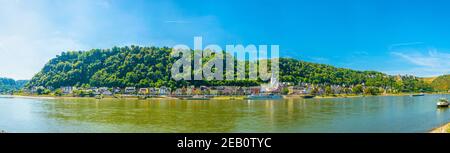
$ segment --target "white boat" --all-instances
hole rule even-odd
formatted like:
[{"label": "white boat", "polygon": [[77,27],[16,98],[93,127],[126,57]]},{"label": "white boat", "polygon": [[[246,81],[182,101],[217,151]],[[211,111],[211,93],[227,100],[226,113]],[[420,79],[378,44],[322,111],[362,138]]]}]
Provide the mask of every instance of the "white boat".
[{"label": "white boat", "polygon": [[250,100],[273,100],[280,99],[284,98],[280,95],[270,94],[260,94],[256,95],[250,95],[245,98],[245,99]]},{"label": "white boat", "polygon": [[193,96],[185,99],[188,100],[209,100],[211,99],[206,96],[202,95],[197,95]]},{"label": "white boat", "polygon": [[439,102],[437,103],[437,107],[448,107],[449,105],[449,103],[447,99],[443,98],[439,99]]}]

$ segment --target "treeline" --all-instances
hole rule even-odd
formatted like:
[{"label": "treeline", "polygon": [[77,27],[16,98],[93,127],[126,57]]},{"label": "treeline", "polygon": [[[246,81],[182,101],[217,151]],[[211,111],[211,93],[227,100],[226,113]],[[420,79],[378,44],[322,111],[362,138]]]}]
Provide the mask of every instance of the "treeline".
[{"label": "treeline", "polygon": [[[46,87],[58,88],[64,86],[89,87],[152,87],[159,87],[164,86],[174,89],[180,87],[192,85],[199,86],[203,85],[208,86],[254,86],[263,83],[261,80],[205,81],[207,80],[191,81],[176,81],[171,78],[171,69],[172,65],[177,59],[170,56],[172,49],[167,47],[145,47],[131,46],[129,47],[116,47],[109,49],[95,49],[88,51],[75,51],[65,52],[48,62],[41,71],[36,74],[26,86],[28,88],[41,86]],[[289,58],[280,58],[280,82],[289,82],[293,84],[308,83],[326,85],[337,85],[348,86],[359,85],[388,88],[402,92],[407,92],[432,91],[431,87],[414,76],[391,76],[379,72],[369,71],[359,71],[348,69],[338,68],[328,65],[311,63]]]},{"label": "treeline", "polygon": [[379,87],[391,90],[397,92],[428,92],[433,91],[433,88],[428,84],[414,76],[409,75],[399,76],[401,75],[394,76],[374,71],[359,71],[342,68],[338,68],[328,65],[305,62],[294,59],[280,59],[281,80],[285,82],[292,82],[295,84],[302,82],[317,84],[349,86],[361,85],[371,87]]},{"label": "treeline", "polygon": [[0,78],[0,93],[7,93],[19,90],[24,87],[24,85],[29,81],[23,80],[17,80],[17,81],[13,79],[7,78]]}]

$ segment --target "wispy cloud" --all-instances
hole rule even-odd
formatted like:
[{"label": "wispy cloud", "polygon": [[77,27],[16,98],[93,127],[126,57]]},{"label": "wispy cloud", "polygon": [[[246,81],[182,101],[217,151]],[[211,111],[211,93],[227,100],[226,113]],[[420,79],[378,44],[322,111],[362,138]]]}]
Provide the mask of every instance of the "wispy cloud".
[{"label": "wispy cloud", "polygon": [[430,49],[427,53],[411,52],[413,53],[397,52],[391,52],[392,55],[399,57],[405,61],[413,65],[414,66],[409,69],[401,71],[397,71],[397,73],[406,73],[418,75],[423,76],[434,76],[439,75],[446,74],[450,73],[450,53],[441,52],[436,50],[437,49]]},{"label": "wispy cloud", "polygon": [[399,43],[393,44],[388,47],[389,50],[392,50],[396,48],[397,47],[412,46],[426,44],[423,42],[407,42],[405,43]]},{"label": "wispy cloud", "polygon": [[191,23],[189,21],[179,20],[167,20],[165,21],[163,22],[165,23],[169,23],[180,24],[184,24]]}]

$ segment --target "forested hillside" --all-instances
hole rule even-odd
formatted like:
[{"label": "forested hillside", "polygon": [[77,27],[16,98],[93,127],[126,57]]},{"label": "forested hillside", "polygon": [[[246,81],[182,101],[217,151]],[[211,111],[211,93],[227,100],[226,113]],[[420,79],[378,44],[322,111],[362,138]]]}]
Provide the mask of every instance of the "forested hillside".
[{"label": "forested hillside", "polygon": [[[207,85],[211,86],[218,85],[227,85],[248,86],[259,85],[262,81],[254,80],[232,81],[174,81],[171,77],[171,66],[177,59],[170,57],[171,48],[146,47],[131,46],[129,47],[115,47],[111,49],[96,49],[88,51],[77,51],[65,52],[48,62],[39,73],[36,74],[26,86],[28,87],[40,86],[58,88],[62,86],[95,87],[103,86],[110,87],[124,87],[128,86],[143,87],[154,87],[167,86],[173,88],[189,85]],[[432,90],[424,82],[413,76],[390,76],[379,72],[371,71],[359,71],[348,69],[338,68],[328,65],[311,63],[289,58],[280,58],[280,76],[282,82],[291,82],[295,84],[302,82],[307,83],[335,85],[343,85],[348,86],[362,84],[375,87],[392,88],[406,92]]]},{"label": "forested hillside", "polygon": [[0,93],[2,93],[14,91],[18,90],[24,87],[24,85],[29,81],[21,80],[15,81],[15,80],[8,78],[0,78]]}]

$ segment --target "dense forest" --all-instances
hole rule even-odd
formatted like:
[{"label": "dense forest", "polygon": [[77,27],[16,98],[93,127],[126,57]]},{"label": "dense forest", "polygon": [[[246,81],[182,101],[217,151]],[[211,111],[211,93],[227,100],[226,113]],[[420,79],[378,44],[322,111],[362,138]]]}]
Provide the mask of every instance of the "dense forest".
[{"label": "dense forest", "polygon": [[[145,47],[131,46],[129,47],[116,47],[109,49],[95,49],[88,51],[75,51],[65,52],[48,62],[41,71],[36,74],[26,86],[27,88],[39,86],[57,88],[64,86],[91,87],[125,87],[129,86],[138,87],[155,87],[166,86],[172,89],[179,87],[190,85],[198,86],[203,85],[211,86],[224,85],[249,86],[259,85],[262,81],[261,80],[209,81],[204,80],[194,81],[176,81],[171,78],[171,67],[177,59],[170,56],[172,49],[167,47]],[[361,85],[393,89],[404,92],[432,91],[430,86],[414,76],[392,76],[373,71],[359,71],[348,69],[338,68],[328,65],[311,63],[289,58],[280,58],[280,81],[294,83],[292,84],[307,83],[326,85],[340,85],[344,86]]]},{"label": "dense forest", "polygon": [[18,81],[8,78],[0,78],[0,93],[5,93],[19,90],[24,87],[24,86],[27,82],[28,81],[22,80],[18,80]]}]

